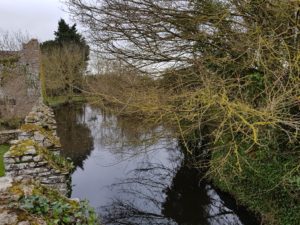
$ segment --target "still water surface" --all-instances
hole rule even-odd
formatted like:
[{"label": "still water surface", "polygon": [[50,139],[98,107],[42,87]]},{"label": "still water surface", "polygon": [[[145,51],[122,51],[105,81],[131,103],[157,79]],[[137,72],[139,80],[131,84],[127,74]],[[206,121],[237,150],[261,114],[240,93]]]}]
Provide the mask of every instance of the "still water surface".
[{"label": "still water surface", "polygon": [[[184,157],[179,148],[176,140],[170,137],[167,131],[159,127],[149,127],[134,121],[107,114],[100,110],[89,105],[68,105],[59,107],[55,111],[58,124],[58,132],[64,149],[63,155],[71,158],[77,168],[72,175],[72,197],[76,198],[87,199],[99,214],[104,224],[161,225],[253,225],[258,224],[254,216],[249,213],[242,207],[236,206],[235,201],[227,195],[218,191],[210,184],[201,179],[201,174],[195,169],[185,166]],[[140,144],[140,139],[149,140]]]}]

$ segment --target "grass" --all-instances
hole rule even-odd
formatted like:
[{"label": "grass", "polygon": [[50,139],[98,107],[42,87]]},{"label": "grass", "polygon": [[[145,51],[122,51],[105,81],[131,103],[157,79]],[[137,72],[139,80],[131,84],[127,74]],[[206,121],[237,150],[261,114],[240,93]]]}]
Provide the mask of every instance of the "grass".
[{"label": "grass", "polygon": [[3,157],[5,153],[9,150],[9,145],[0,145],[0,177],[4,176],[5,174],[4,164]]}]

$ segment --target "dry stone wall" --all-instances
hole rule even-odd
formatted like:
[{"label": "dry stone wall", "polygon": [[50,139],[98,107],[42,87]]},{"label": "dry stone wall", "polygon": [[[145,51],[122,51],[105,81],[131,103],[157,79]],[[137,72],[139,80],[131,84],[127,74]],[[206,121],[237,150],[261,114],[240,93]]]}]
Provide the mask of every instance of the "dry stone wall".
[{"label": "dry stone wall", "polygon": [[68,191],[69,180],[71,167],[71,163],[59,156],[61,148],[60,142],[56,132],[56,123],[52,109],[47,106],[40,101],[27,116],[25,120],[25,124],[21,127],[18,139],[11,141],[12,145],[9,150],[4,156],[4,160],[6,175],[15,178],[17,181],[29,176],[38,181],[43,185],[54,188],[57,188],[62,194],[67,195]]}]

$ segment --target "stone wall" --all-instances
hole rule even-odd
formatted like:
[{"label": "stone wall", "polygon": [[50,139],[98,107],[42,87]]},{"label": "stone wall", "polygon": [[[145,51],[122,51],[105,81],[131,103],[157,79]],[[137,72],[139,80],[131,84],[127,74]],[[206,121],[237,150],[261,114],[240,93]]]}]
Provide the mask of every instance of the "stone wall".
[{"label": "stone wall", "polygon": [[40,102],[39,102],[28,115],[25,120],[25,125],[22,126],[17,140],[11,141],[12,145],[9,150],[4,156],[4,160],[6,175],[14,178],[18,180],[29,176],[40,182],[41,184],[49,187],[56,188],[64,195],[68,194],[69,176],[71,168],[71,163],[59,156],[61,148],[60,142],[56,132],[56,123],[52,109]]},{"label": "stone wall", "polygon": [[18,130],[8,130],[4,131],[0,131],[0,144],[7,144],[12,140],[13,140],[17,139],[19,134],[22,131]]}]

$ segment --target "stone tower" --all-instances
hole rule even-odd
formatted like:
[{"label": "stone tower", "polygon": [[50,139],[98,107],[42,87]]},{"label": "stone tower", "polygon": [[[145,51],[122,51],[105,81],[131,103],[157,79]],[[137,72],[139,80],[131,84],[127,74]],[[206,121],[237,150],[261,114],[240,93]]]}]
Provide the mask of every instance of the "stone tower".
[{"label": "stone tower", "polygon": [[40,48],[38,40],[34,39],[31,39],[28,43],[24,44],[22,49],[20,52],[20,59],[19,63],[20,65],[24,70],[26,77],[26,81],[28,85],[28,96],[33,96],[40,95],[40,82],[39,78],[40,62]]}]

